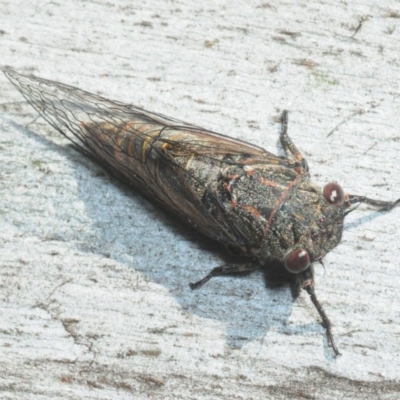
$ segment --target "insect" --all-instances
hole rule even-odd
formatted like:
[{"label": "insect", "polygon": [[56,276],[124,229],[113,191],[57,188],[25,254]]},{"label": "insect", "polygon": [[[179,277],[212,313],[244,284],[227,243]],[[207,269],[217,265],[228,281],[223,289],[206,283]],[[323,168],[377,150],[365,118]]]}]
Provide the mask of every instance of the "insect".
[{"label": "insect", "polygon": [[322,189],[311,182],[307,162],[288,135],[288,113],[283,111],[280,138],[286,157],[278,157],[257,146],[216,133],[163,115],[150,112],[141,108],[106,99],[71,86],[48,80],[20,74],[9,68],[3,72],[25,98],[47,122],[72,142],[78,149],[104,166],[114,175],[136,188],[146,196],[202,233],[218,241],[245,258],[245,262],[217,267],[202,279],[189,285],[194,290],[213,277],[251,271],[277,261],[288,271],[296,276],[300,286],[308,293],[321,318],[326,331],[327,340],[336,356],[340,353],[333,339],[331,323],[315,294],[313,265],[339,244],[342,234],[344,217],[356,208],[354,204],[365,203],[383,210],[389,210],[399,204],[400,199],[390,202],[371,199],[363,196],[346,194],[337,183],[329,183]]}]

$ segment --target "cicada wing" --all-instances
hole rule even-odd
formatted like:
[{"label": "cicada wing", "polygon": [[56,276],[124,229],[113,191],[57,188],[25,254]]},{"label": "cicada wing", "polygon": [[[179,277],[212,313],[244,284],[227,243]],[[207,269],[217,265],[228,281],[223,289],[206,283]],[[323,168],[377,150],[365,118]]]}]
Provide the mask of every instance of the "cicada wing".
[{"label": "cicada wing", "polygon": [[108,121],[110,117],[114,120],[122,122],[124,117],[123,106],[116,102],[112,102],[74,87],[57,82],[36,77],[20,74],[10,68],[3,71],[7,77],[37,112],[51,125],[75,144],[83,150],[90,150],[91,146],[88,142],[82,126],[82,122],[88,124],[100,120]]},{"label": "cicada wing", "polygon": [[278,158],[262,148],[240,140],[231,138],[164,115],[148,111],[138,107],[107,99],[72,86],[30,75],[23,75],[9,68],[2,70],[8,78],[40,115],[56,129],[79,146],[88,146],[87,141],[84,139],[85,135],[80,135],[82,128],[82,123],[99,123],[106,122],[118,126],[129,121],[137,119],[146,124],[153,124],[157,126],[174,127],[175,129],[186,130],[200,135],[195,142],[186,142],[190,152],[195,151],[207,154],[210,148],[214,149],[218,148],[222,152],[229,152],[233,154],[245,153],[261,160],[265,158]]},{"label": "cicada wing", "polygon": [[[7,68],[4,73],[43,118],[84,152],[95,159],[122,180],[136,186],[146,195],[194,226],[207,235],[227,244],[236,244],[236,239],[228,222],[217,221],[209,214],[195,188],[187,184],[192,177],[183,164],[176,161],[177,157],[210,159],[210,162],[246,164],[282,164],[286,161],[257,146],[221,135],[163,115],[150,112],[137,107],[110,100],[68,85],[32,76],[23,75]],[[206,180],[200,180],[195,184],[211,194]],[[220,201],[215,197],[216,204]]]}]

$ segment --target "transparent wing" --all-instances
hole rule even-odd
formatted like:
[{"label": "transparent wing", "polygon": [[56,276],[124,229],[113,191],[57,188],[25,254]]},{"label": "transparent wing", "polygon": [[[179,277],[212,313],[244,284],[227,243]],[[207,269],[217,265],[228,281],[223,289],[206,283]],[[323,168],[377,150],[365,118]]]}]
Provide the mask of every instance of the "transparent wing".
[{"label": "transparent wing", "polygon": [[[236,245],[239,239],[232,233],[234,229],[222,217],[217,222],[204,206],[202,200],[206,191],[209,198],[213,196],[210,186],[209,177],[199,178],[187,166],[194,160],[199,160],[205,165],[257,164],[273,164],[286,165],[288,161],[272,154],[261,148],[239,140],[233,139],[163,115],[150,112],[138,107],[110,100],[68,85],[32,76],[23,75],[7,68],[4,73],[25,98],[45,120],[77,146],[80,150],[95,159],[119,178],[137,187],[146,195],[211,237],[228,244]],[[215,197],[215,204],[221,208],[221,201]]]}]

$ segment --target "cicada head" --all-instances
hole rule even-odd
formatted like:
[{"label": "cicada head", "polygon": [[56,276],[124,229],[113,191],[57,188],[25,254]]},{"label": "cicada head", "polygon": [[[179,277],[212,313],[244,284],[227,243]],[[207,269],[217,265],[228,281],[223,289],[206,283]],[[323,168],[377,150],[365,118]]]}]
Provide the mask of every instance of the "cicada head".
[{"label": "cicada head", "polygon": [[[329,183],[322,190],[311,184],[301,187],[283,206],[274,228],[275,236],[272,240],[274,252],[273,256],[283,261],[286,269],[292,273],[299,273],[305,271],[314,262],[320,260],[329,252],[339,244],[342,234],[345,211],[348,206],[345,201],[345,195],[342,188],[336,183]],[[277,237],[279,241],[279,246],[277,246]]]}]

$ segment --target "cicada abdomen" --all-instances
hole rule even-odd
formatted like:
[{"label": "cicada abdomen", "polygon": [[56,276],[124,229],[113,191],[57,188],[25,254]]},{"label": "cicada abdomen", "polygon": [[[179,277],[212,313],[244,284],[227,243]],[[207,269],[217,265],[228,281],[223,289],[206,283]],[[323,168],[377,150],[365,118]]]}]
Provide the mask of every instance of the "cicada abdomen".
[{"label": "cicada abdomen", "polygon": [[282,113],[281,142],[287,157],[278,157],[259,147],[206,130],[196,126],[133,106],[110,100],[67,85],[31,76],[25,76],[7,68],[4,73],[41,116],[85,153],[99,162],[111,172],[206,235],[230,247],[234,247],[250,261],[239,265],[234,264],[215,268],[204,278],[190,286],[195,289],[214,276],[253,270],[276,259],[290,272],[296,275],[301,285],[309,294],[324,323],[328,341],[335,353],[339,354],[331,333],[331,324],[315,295],[312,265],[337,246],[341,239],[344,218],[353,204],[363,202],[385,210],[391,209],[400,202],[386,202],[355,195],[345,195],[338,183],[329,183],[322,189],[311,182],[306,161],[287,134],[287,112]]}]

